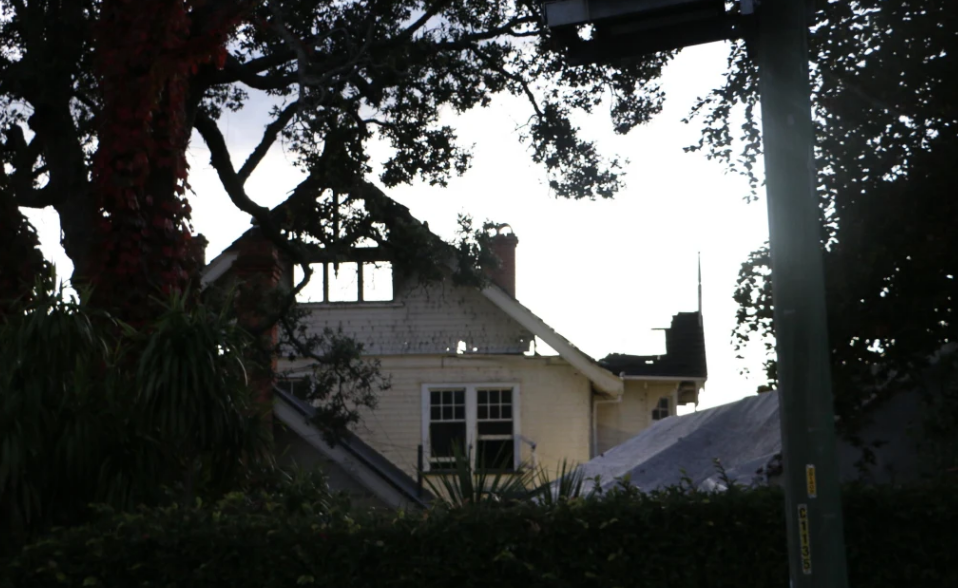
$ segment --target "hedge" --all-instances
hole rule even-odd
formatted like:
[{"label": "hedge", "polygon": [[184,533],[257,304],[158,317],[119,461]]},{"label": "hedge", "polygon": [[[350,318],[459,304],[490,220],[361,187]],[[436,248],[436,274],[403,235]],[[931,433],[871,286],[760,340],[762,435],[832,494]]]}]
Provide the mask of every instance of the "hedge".
[{"label": "hedge", "polygon": [[[765,488],[713,494],[672,491],[648,496],[630,492],[594,499],[577,499],[551,506],[520,504],[506,506],[484,505],[364,520],[336,517],[223,511],[217,508],[171,508],[108,516],[86,526],[62,530],[29,547],[0,568],[7,586],[22,588],[60,586],[254,588],[289,587],[309,585],[343,588],[521,587],[778,588],[788,585],[782,495],[778,489]],[[874,588],[953,588],[958,582],[954,560],[958,550],[958,503],[954,485],[900,488],[846,488],[844,509],[851,586]]]}]

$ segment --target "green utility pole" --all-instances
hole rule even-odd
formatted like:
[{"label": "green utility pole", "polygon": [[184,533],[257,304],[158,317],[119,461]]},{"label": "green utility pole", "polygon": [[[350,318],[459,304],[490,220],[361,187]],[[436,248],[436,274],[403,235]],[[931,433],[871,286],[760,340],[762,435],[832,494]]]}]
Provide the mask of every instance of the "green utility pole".
[{"label": "green utility pole", "polygon": [[774,320],[776,334],[791,588],[848,588],[835,433],[820,227],[819,202],[817,198],[807,48],[808,24],[805,0],[762,0],[757,10],[758,30],[756,52],[759,68],[773,288]]}]

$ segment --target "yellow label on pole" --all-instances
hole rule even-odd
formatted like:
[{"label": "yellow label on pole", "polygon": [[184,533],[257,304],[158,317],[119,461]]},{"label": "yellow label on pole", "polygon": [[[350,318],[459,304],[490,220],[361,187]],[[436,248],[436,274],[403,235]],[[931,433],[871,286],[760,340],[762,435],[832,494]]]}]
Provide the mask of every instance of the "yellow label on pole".
[{"label": "yellow label on pole", "polygon": [[806,466],[806,474],[807,494],[809,498],[816,498],[817,494],[817,488],[815,466],[811,464]]},{"label": "yellow label on pole", "polygon": [[800,537],[801,560],[802,570],[805,575],[811,574],[812,570],[811,564],[810,541],[809,521],[807,505],[801,503],[798,507],[798,522]]}]

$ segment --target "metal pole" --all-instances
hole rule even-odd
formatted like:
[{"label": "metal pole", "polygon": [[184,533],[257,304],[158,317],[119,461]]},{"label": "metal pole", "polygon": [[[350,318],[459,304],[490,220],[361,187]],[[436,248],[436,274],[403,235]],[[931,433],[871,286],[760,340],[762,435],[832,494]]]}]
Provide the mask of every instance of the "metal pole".
[{"label": "metal pole", "polygon": [[792,588],[848,588],[833,409],[818,199],[816,193],[807,44],[808,26],[805,0],[763,0],[758,10],[758,54],[773,284],[774,322],[776,331],[790,576]]}]

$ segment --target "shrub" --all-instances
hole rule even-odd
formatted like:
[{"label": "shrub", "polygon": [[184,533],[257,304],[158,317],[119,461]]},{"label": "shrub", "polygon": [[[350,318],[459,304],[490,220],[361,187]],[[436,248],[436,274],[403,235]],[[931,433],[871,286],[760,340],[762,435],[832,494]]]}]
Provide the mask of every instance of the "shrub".
[{"label": "shrub", "polygon": [[[507,506],[484,502],[426,513],[356,521],[344,516],[290,514],[282,509],[228,512],[219,505],[207,508],[172,507],[111,516],[82,527],[62,530],[26,549],[0,573],[12,587],[25,588],[53,586],[263,588],[309,585],[351,588],[536,587],[777,588],[788,584],[782,495],[777,488],[736,489],[719,494],[672,489],[647,495],[628,489],[588,499],[575,498],[546,505],[520,502]],[[850,582],[852,586],[945,588],[958,585],[958,570],[949,562],[958,548],[955,487],[936,486],[901,488],[848,488],[844,494]]]},{"label": "shrub", "polygon": [[157,320],[135,330],[42,284],[28,304],[0,319],[0,464],[0,555],[49,526],[77,524],[89,516],[88,503],[105,503],[119,509],[162,504],[174,487],[185,501],[204,493],[221,493],[239,486],[251,466],[270,467],[268,430],[250,394],[241,357],[249,339],[226,316],[203,306],[187,309],[183,298],[173,298]]}]

